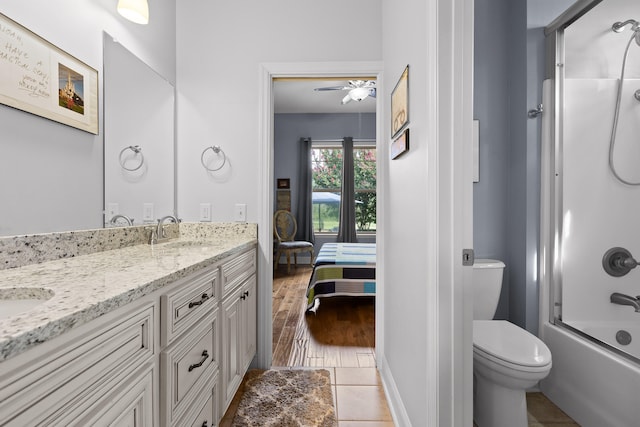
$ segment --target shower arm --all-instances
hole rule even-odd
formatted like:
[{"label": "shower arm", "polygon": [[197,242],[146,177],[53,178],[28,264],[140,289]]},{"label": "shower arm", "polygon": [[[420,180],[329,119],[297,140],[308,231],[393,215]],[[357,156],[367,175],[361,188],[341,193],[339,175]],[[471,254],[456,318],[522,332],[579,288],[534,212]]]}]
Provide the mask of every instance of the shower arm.
[{"label": "shower arm", "polygon": [[630,19],[629,20],[622,22],[615,22],[612,26],[612,30],[617,33],[622,32],[627,25],[632,25],[632,26],[631,30],[636,31],[640,28],[640,24],[636,20]]}]

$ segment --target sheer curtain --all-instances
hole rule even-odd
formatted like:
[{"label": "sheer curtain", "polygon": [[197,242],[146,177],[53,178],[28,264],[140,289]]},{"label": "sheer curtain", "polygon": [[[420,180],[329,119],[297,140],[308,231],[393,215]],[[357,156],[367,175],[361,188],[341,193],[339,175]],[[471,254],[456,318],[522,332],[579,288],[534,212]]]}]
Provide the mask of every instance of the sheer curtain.
[{"label": "sheer curtain", "polygon": [[298,186],[297,209],[296,219],[298,227],[295,239],[315,243],[315,238],[313,229],[312,214],[312,170],[311,149],[312,143],[311,138],[301,138],[299,143],[298,180]]},{"label": "sheer curtain", "polygon": [[343,157],[342,180],[339,229],[337,239],[338,242],[357,242],[356,229],[354,175],[353,137],[345,137],[343,140]]}]

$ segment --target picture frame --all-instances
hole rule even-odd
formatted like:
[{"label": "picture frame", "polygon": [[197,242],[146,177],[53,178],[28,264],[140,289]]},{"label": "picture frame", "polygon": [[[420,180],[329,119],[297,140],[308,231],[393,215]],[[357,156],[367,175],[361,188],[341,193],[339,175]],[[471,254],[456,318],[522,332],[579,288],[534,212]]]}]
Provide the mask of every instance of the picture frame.
[{"label": "picture frame", "polygon": [[399,135],[409,122],[409,65],[407,65],[402,73],[391,94],[391,135],[392,139],[396,138]]},{"label": "picture frame", "polygon": [[409,150],[409,130],[407,127],[397,139],[392,142],[390,149],[390,155],[392,160],[394,160]]},{"label": "picture frame", "polygon": [[57,47],[6,16],[0,13],[0,103],[36,115],[98,135],[98,71]]},{"label": "picture frame", "polygon": [[277,189],[290,189],[290,178],[278,178],[277,181]]}]

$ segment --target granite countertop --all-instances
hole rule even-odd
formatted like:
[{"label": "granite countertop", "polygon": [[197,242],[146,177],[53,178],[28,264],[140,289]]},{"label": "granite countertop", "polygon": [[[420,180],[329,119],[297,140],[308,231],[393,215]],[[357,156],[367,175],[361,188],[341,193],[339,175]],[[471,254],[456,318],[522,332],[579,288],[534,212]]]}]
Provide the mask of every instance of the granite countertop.
[{"label": "granite countertop", "polygon": [[10,358],[40,343],[60,335],[67,331],[157,290],[177,280],[233,254],[253,247],[258,242],[255,235],[245,234],[218,236],[185,236],[155,245],[143,244],[7,269],[0,271],[0,292],[14,292],[17,299],[21,295],[54,293],[52,297],[31,310],[0,320],[0,361]]}]

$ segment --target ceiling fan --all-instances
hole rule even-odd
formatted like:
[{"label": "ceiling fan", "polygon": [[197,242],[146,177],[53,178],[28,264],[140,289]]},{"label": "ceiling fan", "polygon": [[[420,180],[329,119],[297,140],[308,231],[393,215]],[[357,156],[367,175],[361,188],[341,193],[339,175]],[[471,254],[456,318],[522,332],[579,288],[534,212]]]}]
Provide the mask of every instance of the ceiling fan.
[{"label": "ceiling fan", "polygon": [[315,91],[347,90],[350,92],[342,99],[341,103],[346,104],[352,100],[361,101],[368,97],[376,98],[376,81],[372,80],[349,80],[347,86],[338,86],[315,88]]}]

